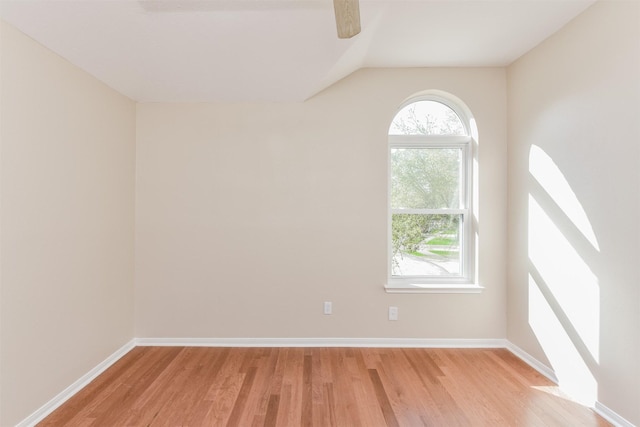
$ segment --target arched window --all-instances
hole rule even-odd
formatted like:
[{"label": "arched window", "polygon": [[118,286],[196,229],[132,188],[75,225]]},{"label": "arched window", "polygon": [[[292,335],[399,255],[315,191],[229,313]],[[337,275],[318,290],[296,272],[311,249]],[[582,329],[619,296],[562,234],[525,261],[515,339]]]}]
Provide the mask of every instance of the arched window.
[{"label": "arched window", "polygon": [[439,95],[423,95],[404,104],[394,118],[389,129],[389,280],[387,290],[443,290],[440,288],[461,289],[473,282],[472,249],[471,191],[472,181],[472,137],[470,116],[465,108],[447,97]]}]

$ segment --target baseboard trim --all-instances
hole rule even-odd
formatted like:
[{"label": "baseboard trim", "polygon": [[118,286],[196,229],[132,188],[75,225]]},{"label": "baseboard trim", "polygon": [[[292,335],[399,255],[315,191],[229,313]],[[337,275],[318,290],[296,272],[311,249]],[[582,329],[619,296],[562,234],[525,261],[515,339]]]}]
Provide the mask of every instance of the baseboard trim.
[{"label": "baseboard trim", "polygon": [[[327,347],[416,348],[505,348],[511,352],[545,377],[557,384],[558,380],[553,370],[514,344],[505,339],[431,339],[409,338],[136,338],[126,344],[90,371],[60,393],[17,425],[15,427],[33,427],[69,399],[136,346],[186,346],[209,347]],[[594,411],[617,427],[635,427],[634,425],[601,403],[596,401]]]},{"label": "baseboard trim", "polygon": [[555,373],[552,369],[535,358],[519,347],[507,340],[505,340],[505,348],[507,349],[534,369],[554,383],[559,384],[558,378]]},{"label": "baseboard trim", "polygon": [[635,427],[633,424],[609,408],[598,401],[595,401],[594,411],[616,427]]},{"label": "baseboard trim", "polygon": [[134,341],[139,346],[186,346],[209,347],[369,347],[388,348],[392,347],[403,348],[503,348],[507,345],[505,339],[429,339],[407,338],[139,338]]},{"label": "baseboard trim", "polygon": [[[507,340],[505,340],[506,345],[505,347],[515,355],[537,371],[553,382],[559,385],[559,382],[553,370],[514,344]],[[636,426],[624,418],[601,403],[597,401],[592,409],[599,415],[616,427],[636,427]]]},{"label": "baseboard trim", "polygon": [[48,402],[18,424],[15,427],[33,427],[92,381],[98,376],[135,347],[135,340],[132,340],[126,344],[108,357],[102,362],[68,387]]}]

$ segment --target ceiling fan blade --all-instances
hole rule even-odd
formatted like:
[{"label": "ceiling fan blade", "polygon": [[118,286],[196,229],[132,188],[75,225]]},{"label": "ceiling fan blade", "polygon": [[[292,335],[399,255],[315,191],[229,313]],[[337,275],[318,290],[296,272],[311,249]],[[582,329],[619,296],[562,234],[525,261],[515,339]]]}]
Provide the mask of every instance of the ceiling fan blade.
[{"label": "ceiling fan blade", "polygon": [[342,39],[350,38],[361,32],[359,5],[359,0],[334,0],[334,7],[338,37]]}]

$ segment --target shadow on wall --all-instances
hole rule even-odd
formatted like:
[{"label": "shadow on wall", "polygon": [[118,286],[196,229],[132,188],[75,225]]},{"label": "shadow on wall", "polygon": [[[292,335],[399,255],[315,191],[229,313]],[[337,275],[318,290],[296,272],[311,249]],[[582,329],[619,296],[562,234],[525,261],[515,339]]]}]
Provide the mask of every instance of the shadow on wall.
[{"label": "shadow on wall", "polygon": [[593,228],[582,206],[562,172],[548,154],[535,144],[529,151],[528,240],[529,274],[528,295],[529,324],[539,341],[557,376],[560,387],[574,399],[586,406],[593,406],[597,399],[598,385],[595,374],[599,361],[600,329],[600,289],[598,279],[592,268],[600,250]]}]

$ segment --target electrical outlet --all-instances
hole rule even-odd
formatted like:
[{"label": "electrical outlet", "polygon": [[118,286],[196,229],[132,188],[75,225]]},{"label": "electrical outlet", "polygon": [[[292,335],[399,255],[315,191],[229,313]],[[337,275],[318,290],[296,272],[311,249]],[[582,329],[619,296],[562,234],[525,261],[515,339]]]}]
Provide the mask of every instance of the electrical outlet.
[{"label": "electrical outlet", "polygon": [[398,319],[398,307],[393,306],[389,306],[388,317],[389,320],[392,321],[397,321]]},{"label": "electrical outlet", "polygon": [[332,314],[332,302],[328,301],[325,301],[324,304],[324,313],[325,315],[329,315]]}]

